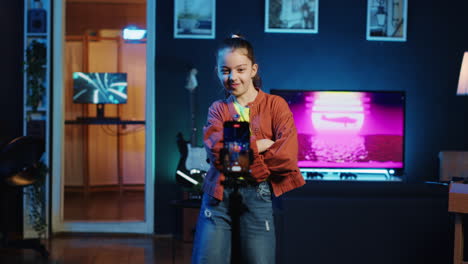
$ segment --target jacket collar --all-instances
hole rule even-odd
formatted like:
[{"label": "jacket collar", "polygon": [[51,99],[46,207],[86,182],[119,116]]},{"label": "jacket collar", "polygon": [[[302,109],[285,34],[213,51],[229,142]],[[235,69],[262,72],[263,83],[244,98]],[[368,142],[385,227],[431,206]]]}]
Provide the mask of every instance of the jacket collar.
[{"label": "jacket collar", "polygon": [[[261,90],[262,89],[255,88],[258,92],[257,96],[256,97],[253,102],[248,103],[248,107],[251,107],[258,104],[259,103],[264,99],[266,93]],[[226,100],[228,104],[234,103],[235,99],[236,98],[232,95],[230,95]]]}]

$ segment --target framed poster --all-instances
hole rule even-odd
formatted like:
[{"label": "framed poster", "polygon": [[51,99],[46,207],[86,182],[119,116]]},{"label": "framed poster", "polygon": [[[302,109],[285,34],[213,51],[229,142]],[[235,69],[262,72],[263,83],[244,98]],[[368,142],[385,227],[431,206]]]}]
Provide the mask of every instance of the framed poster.
[{"label": "framed poster", "polygon": [[174,0],[174,38],[206,39],[215,39],[215,0]]},{"label": "framed poster", "polygon": [[278,33],[318,33],[318,20],[319,0],[265,0],[265,32]]},{"label": "framed poster", "polygon": [[406,41],[407,15],[407,0],[368,0],[367,13],[367,33],[366,40],[387,41]]}]

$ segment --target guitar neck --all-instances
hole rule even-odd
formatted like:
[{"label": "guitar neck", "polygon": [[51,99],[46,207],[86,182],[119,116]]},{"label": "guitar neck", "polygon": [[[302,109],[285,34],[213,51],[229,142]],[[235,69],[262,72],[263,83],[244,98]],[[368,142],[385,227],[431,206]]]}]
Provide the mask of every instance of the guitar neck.
[{"label": "guitar neck", "polygon": [[196,105],[195,90],[198,85],[198,82],[196,78],[197,70],[196,68],[192,68],[189,73],[189,75],[187,79],[187,82],[185,87],[189,90],[190,97],[190,101],[191,131],[191,138],[190,142],[192,147],[196,146],[197,144],[197,138],[196,117]]},{"label": "guitar neck", "polygon": [[197,137],[196,118],[196,114],[195,93],[196,92],[192,91],[190,93],[190,101],[191,121],[191,138],[190,142],[192,147],[197,146]]}]

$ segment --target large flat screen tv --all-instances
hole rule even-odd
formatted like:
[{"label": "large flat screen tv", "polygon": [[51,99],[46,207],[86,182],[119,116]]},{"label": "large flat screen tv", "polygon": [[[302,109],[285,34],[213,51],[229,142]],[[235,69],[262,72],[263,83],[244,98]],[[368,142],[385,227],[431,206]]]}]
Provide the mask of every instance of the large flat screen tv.
[{"label": "large flat screen tv", "polygon": [[404,92],[360,91],[308,91],[286,90],[272,90],[271,93],[283,97],[288,103],[292,112],[297,129],[299,146],[298,163],[301,169],[309,168],[338,169],[362,169],[384,169],[400,175],[404,167],[404,132],[405,98]]}]

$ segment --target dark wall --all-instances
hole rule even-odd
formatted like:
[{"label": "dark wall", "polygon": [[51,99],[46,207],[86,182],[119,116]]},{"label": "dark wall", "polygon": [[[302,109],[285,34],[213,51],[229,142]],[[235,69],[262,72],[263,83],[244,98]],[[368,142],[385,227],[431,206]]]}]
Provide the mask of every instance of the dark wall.
[{"label": "dark wall", "polygon": [[215,78],[214,70],[216,46],[230,33],[240,31],[254,44],[265,91],[273,89],[360,90],[403,90],[407,93],[405,155],[407,183],[419,183],[438,178],[438,152],[442,150],[468,150],[468,139],[464,136],[468,131],[468,98],[455,96],[463,52],[468,48],[468,42],[464,10],[468,9],[468,1],[455,0],[443,4],[433,1],[409,0],[407,34],[407,42],[366,41],[366,1],[350,1],[344,0],[320,1],[319,12],[319,34],[294,34],[264,33],[264,1],[239,0],[234,3],[230,1],[216,1],[216,40],[173,39],[173,1],[157,1],[156,72],[156,117],[157,121],[156,146],[156,232],[168,233],[172,226],[169,200],[175,197],[174,174],[179,156],[176,148],[175,135],[179,130],[188,137],[190,130],[189,94],[184,87],[187,69],[191,65],[199,69],[199,87],[197,93],[197,126],[200,131],[206,118],[207,109],[212,101],[222,97],[222,91]]},{"label": "dark wall", "polygon": [[[0,60],[0,80],[2,80],[1,86],[0,107],[0,146],[1,146],[14,138],[22,135],[22,107],[23,81],[22,77],[23,45],[23,1],[3,1],[0,10],[0,36],[2,36],[2,41],[0,41],[0,49],[2,52],[2,57]],[[21,191],[8,189],[0,192],[0,225],[9,231],[15,233],[21,232],[22,228],[22,222]]]},{"label": "dark wall", "polygon": [[3,41],[0,41],[0,49],[2,50],[1,69],[1,77],[2,83],[1,87],[2,93],[0,97],[0,113],[0,123],[1,127],[0,132],[0,141],[4,142],[22,134],[22,105],[23,83],[22,75],[23,47],[23,5],[22,1],[6,1],[0,10],[0,31]]}]

